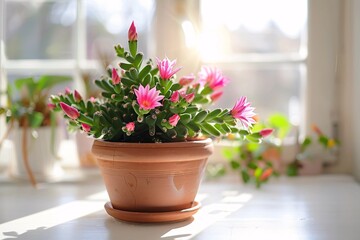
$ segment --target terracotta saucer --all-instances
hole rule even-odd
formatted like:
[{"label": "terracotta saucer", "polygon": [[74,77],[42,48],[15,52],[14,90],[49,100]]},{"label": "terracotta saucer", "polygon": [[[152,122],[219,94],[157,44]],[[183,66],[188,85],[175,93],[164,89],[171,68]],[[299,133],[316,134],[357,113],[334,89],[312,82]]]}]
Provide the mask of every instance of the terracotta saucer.
[{"label": "terracotta saucer", "polygon": [[181,221],[185,220],[189,218],[198,211],[201,206],[199,202],[194,201],[192,207],[185,209],[177,211],[165,212],[136,212],[119,210],[112,208],[111,202],[107,202],[104,206],[107,213],[116,219],[124,221],[143,223],[151,223],[172,222]]}]

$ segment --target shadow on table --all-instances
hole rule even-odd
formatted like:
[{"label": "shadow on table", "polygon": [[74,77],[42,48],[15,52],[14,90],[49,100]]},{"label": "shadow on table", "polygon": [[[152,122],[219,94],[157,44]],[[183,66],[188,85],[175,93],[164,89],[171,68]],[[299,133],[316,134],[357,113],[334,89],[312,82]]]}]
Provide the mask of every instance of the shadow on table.
[{"label": "shadow on table", "polygon": [[142,224],[118,221],[109,216],[106,215],[105,211],[102,210],[86,216],[48,228],[44,227],[39,227],[35,229],[30,229],[20,234],[15,231],[2,232],[4,240],[16,239],[21,240],[25,240],[34,239],[38,240],[47,239],[55,240],[72,239],[106,239],[110,240],[114,239],[131,240],[140,240],[144,239],[149,240],[172,240],[182,238],[191,237],[191,233],[180,233],[169,236],[163,236],[171,230],[184,227],[192,223],[194,219],[192,218],[181,222],[156,224]]}]

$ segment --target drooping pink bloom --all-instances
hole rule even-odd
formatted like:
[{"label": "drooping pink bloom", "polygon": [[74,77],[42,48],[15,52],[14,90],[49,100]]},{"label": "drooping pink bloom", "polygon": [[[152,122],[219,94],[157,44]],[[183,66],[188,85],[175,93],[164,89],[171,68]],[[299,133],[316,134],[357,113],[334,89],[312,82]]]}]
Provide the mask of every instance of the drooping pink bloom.
[{"label": "drooping pink bloom", "polygon": [[170,101],[175,103],[179,101],[179,99],[180,95],[178,91],[175,91],[171,96]]},{"label": "drooping pink bloom", "polygon": [[125,127],[128,132],[133,132],[135,128],[135,123],[134,122],[131,122],[127,123]]},{"label": "drooping pink bloom", "polygon": [[137,33],[136,28],[134,22],[135,21],[133,21],[128,31],[128,40],[131,41],[137,41]]},{"label": "drooping pink bloom", "polygon": [[49,103],[47,105],[50,110],[52,110],[57,106],[55,104]]},{"label": "drooping pink bloom", "polygon": [[194,100],[195,96],[195,93],[192,93],[184,95],[185,100],[189,103],[190,103]]},{"label": "drooping pink bloom", "polygon": [[121,79],[117,72],[115,68],[113,68],[112,71],[112,83],[115,85],[119,84],[121,80]]},{"label": "drooping pink bloom", "polygon": [[81,101],[82,99],[81,95],[80,94],[77,90],[74,90],[74,97],[77,102]]},{"label": "drooping pink bloom", "polygon": [[141,85],[140,84],[139,89],[134,89],[136,97],[137,97],[137,101],[141,109],[148,110],[150,110],[162,105],[162,104],[158,102],[164,98],[164,96],[160,95],[160,91],[155,89],[157,88],[155,87],[151,89],[149,85],[146,85],[145,88]]},{"label": "drooping pink bloom", "polygon": [[160,77],[165,80],[166,80],[170,79],[173,75],[177,73],[181,68],[177,68],[173,70],[174,67],[176,63],[176,60],[171,61],[167,58],[162,59],[164,60],[159,60],[157,57],[157,64],[159,71]]},{"label": "drooping pink bloom", "polygon": [[229,81],[226,77],[222,75],[221,71],[217,68],[213,67],[203,66],[199,74],[199,80],[204,86],[208,86],[214,91],[220,89],[226,85]]},{"label": "drooping pink bloom", "polygon": [[272,134],[273,130],[274,129],[266,128],[264,129],[263,129],[259,132],[262,137],[264,138]]},{"label": "drooping pink bloom", "polygon": [[221,91],[217,91],[219,92],[216,92],[212,94],[211,95],[210,97],[213,102],[217,101],[223,94],[223,92]]},{"label": "drooping pink bloom", "polygon": [[169,123],[170,125],[175,127],[180,119],[180,116],[177,114],[175,114],[169,118]]},{"label": "drooping pink bloom", "polygon": [[94,97],[90,97],[89,100],[90,102],[94,103],[96,100],[96,98]]},{"label": "drooping pink bloom", "polygon": [[77,119],[80,115],[79,111],[75,108],[63,102],[60,102],[60,106],[66,115],[70,118],[75,120],[76,119]]},{"label": "drooping pink bloom", "polygon": [[67,86],[65,89],[65,95],[69,95],[71,92],[71,91]]},{"label": "drooping pink bloom", "polygon": [[192,73],[191,75],[181,77],[179,81],[179,84],[183,86],[185,86],[189,84],[194,81],[195,77]]},{"label": "drooping pink bloom", "polygon": [[91,128],[88,124],[82,123],[81,125],[83,130],[86,132],[88,132],[92,129]]},{"label": "drooping pink bloom", "polygon": [[236,103],[234,107],[233,107],[231,111],[231,115],[235,118],[239,119],[243,126],[248,127],[252,125],[255,121],[253,118],[254,115],[255,117],[254,109],[255,108],[251,107],[249,102],[247,102],[247,98],[245,97],[241,97]]}]

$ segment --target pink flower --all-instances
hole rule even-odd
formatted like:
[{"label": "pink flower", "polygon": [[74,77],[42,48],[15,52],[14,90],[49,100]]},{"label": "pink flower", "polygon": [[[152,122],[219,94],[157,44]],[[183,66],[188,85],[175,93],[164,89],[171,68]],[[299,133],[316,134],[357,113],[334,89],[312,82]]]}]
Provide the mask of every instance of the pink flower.
[{"label": "pink flower", "polygon": [[131,41],[137,41],[137,33],[136,28],[134,22],[135,21],[133,21],[128,31],[128,40]]},{"label": "pink flower", "polygon": [[247,102],[247,98],[245,97],[241,97],[236,103],[232,110],[231,111],[231,115],[235,118],[239,119],[243,126],[248,127],[252,125],[256,121],[251,117],[255,116],[254,109],[255,108],[251,107],[249,102]]},{"label": "pink flower", "polygon": [[55,104],[49,103],[47,105],[50,110],[52,110],[57,106]]},{"label": "pink flower", "polygon": [[195,93],[189,93],[191,94],[184,95],[185,100],[189,103],[190,103],[194,100],[195,96]]},{"label": "pink flower", "polygon": [[134,122],[131,122],[127,123],[125,127],[128,132],[133,132],[135,128],[135,123]]},{"label": "pink flower", "polygon": [[141,109],[148,110],[150,110],[162,105],[162,104],[158,102],[164,98],[164,96],[160,95],[160,91],[156,90],[156,87],[155,87],[151,89],[149,85],[146,85],[145,89],[142,85],[140,85],[139,89],[134,89],[136,97],[137,97],[137,101],[139,104]]},{"label": "pink flower", "polygon": [[179,99],[180,95],[178,91],[174,91],[176,92],[173,92],[172,97],[171,95],[170,101],[175,103],[179,101]]},{"label": "pink flower", "polygon": [[220,70],[214,67],[211,67],[203,66],[199,74],[199,80],[204,86],[208,85],[214,91],[219,89],[225,86],[229,81],[226,77],[223,76]]},{"label": "pink flower", "polygon": [[177,114],[175,114],[169,118],[169,123],[170,125],[175,127],[180,119],[180,116]]},{"label": "pink flower", "polygon": [[179,84],[183,86],[190,84],[193,80],[194,82],[195,76],[191,74],[192,75],[184,76],[181,78],[180,77]]},{"label": "pink flower", "polygon": [[173,69],[176,63],[176,60],[172,61],[171,61],[167,58],[165,58],[162,60],[157,59],[157,64],[159,71],[160,77],[165,80],[167,80],[171,78],[174,74],[178,72],[181,68],[178,68],[174,70]]},{"label": "pink flower", "polygon": [[272,134],[273,130],[274,129],[266,128],[264,129],[263,129],[259,132],[262,137],[264,138]]},{"label": "pink flower", "polygon": [[96,98],[92,97],[91,98],[90,96],[89,101],[93,103],[96,101]]},{"label": "pink flower", "polygon": [[71,91],[67,86],[65,89],[65,95],[69,95],[71,92]]},{"label": "pink flower", "polygon": [[74,96],[76,101],[78,102],[82,100],[82,98],[80,94],[77,90],[74,90]]},{"label": "pink flower", "polygon": [[75,108],[70,106],[67,104],[63,102],[60,102],[60,106],[66,115],[70,118],[75,120],[76,119],[80,116],[80,115],[79,111]]},{"label": "pink flower", "polygon": [[92,129],[91,128],[88,124],[82,123],[81,125],[83,130],[86,132],[88,132]]},{"label": "pink flower", "polygon": [[119,84],[121,80],[121,79],[117,72],[115,68],[113,68],[112,71],[112,83],[115,85]]},{"label": "pink flower", "polygon": [[216,92],[212,94],[211,95],[210,97],[213,102],[217,101],[223,94],[223,92],[221,91],[217,91],[219,92]]}]

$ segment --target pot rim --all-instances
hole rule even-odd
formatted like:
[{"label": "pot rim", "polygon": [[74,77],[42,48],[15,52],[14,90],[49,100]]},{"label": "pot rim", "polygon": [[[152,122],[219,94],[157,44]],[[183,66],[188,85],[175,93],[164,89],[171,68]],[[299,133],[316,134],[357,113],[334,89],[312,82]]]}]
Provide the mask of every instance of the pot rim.
[{"label": "pot rim", "polygon": [[116,147],[137,148],[141,147],[142,148],[154,148],[155,145],[157,149],[158,148],[170,148],[168,147],[175,148],[187,148],[191,146],[196,147],[201,147],[212,144],[212,139],[210,138],[207,138],[203,139],[197,139],[178,142],[174,142],[154,143],[145,143],[123,142],[114,142],[106,141],[99,139],[94,139],[94,145],[96,145],[104,147]]}]

